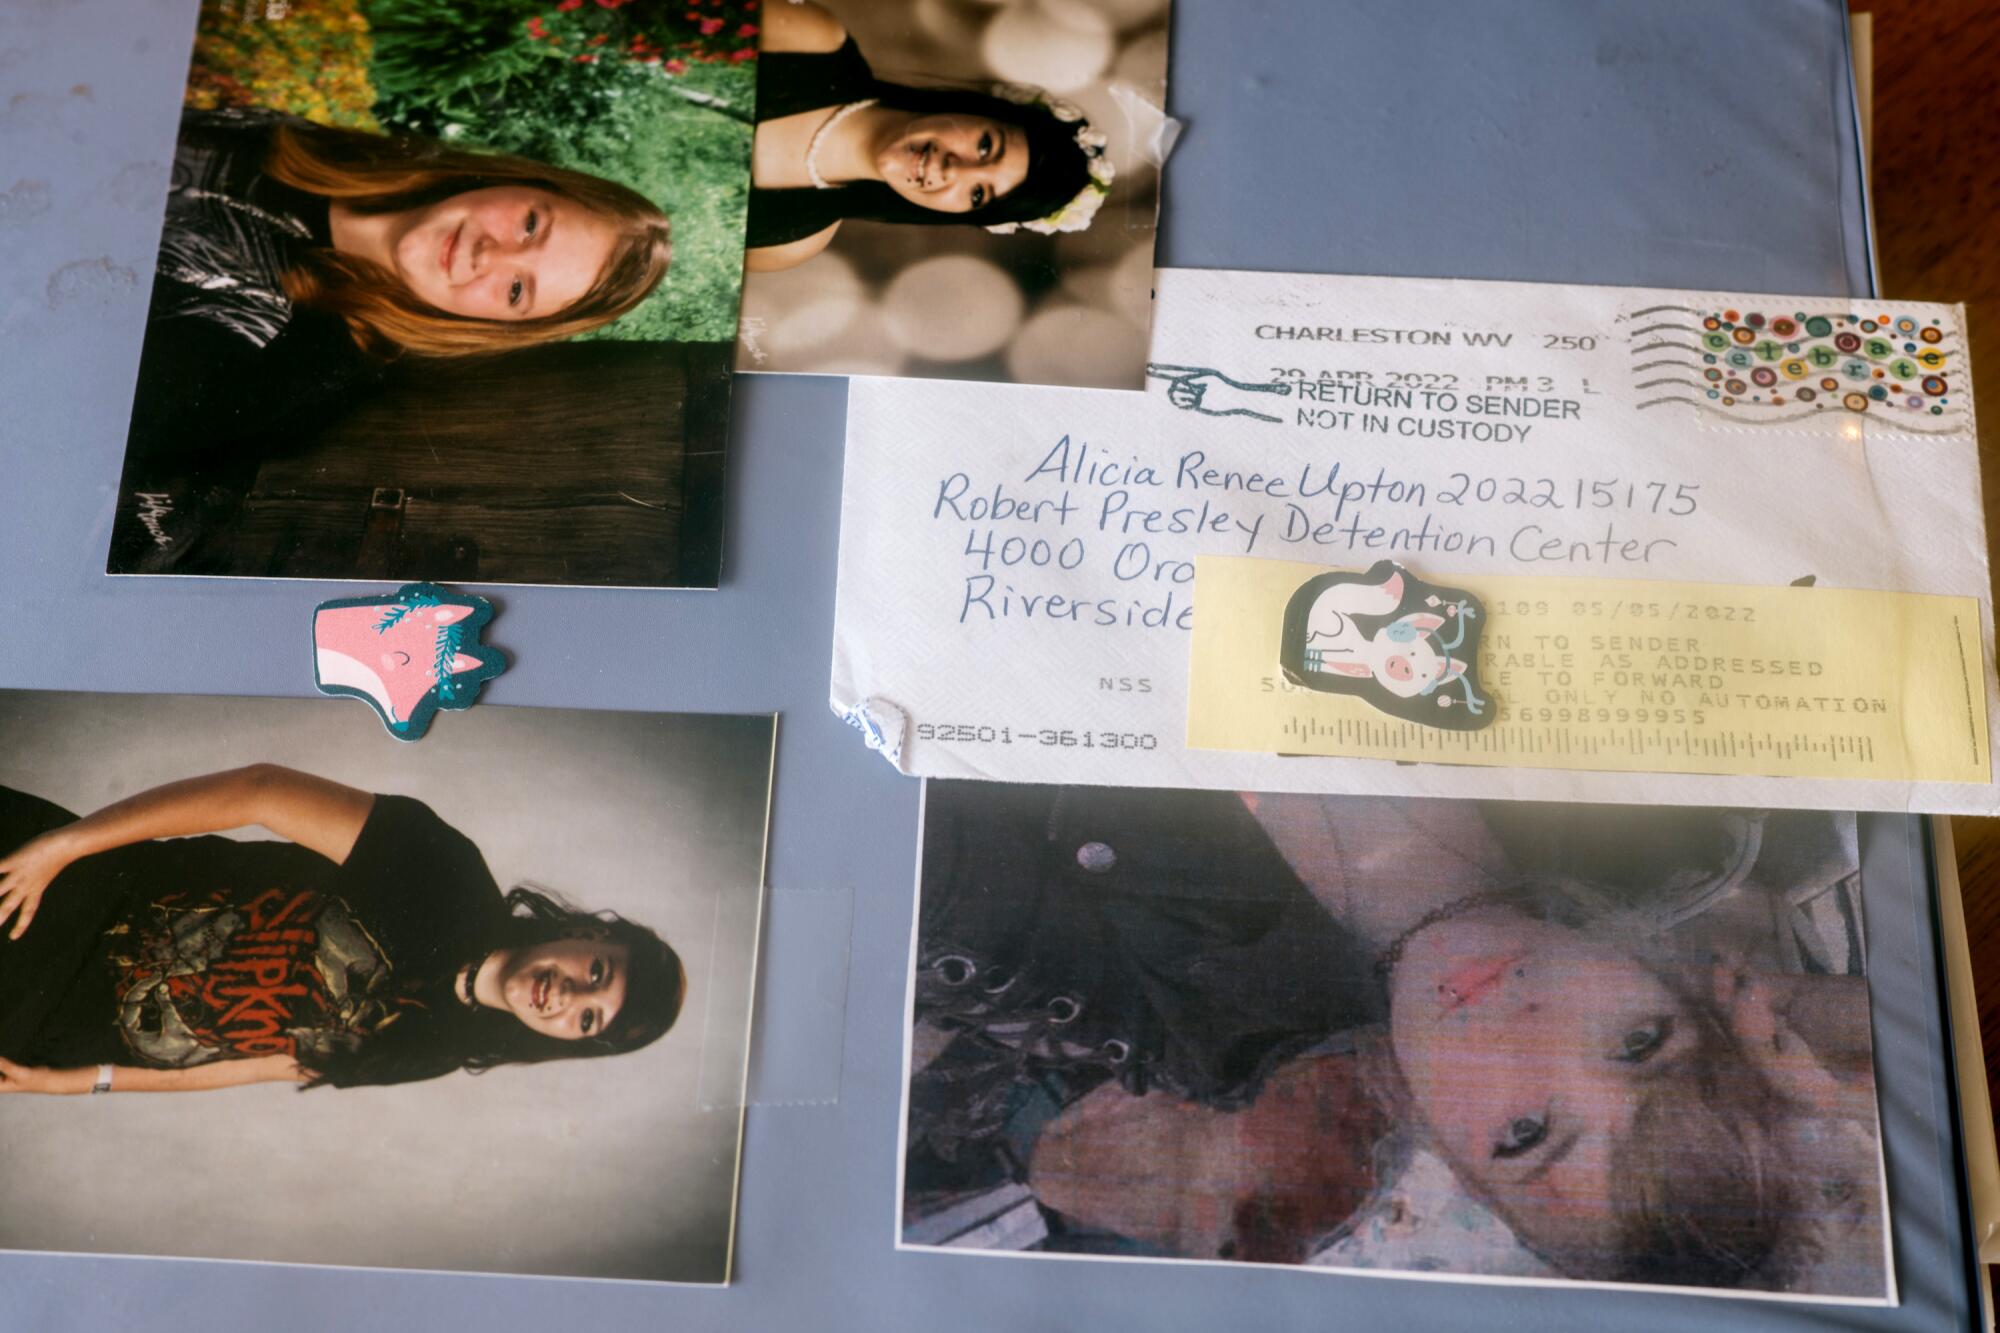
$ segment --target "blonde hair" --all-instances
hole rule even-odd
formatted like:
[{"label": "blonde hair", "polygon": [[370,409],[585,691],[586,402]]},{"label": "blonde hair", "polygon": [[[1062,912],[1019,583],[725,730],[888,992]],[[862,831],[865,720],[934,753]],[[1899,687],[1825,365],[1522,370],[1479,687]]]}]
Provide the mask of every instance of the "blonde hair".
[{"label": "blonde hair", "polygon": [[378,264],[320,246],[284,276],[285,292],[297,305],[338,315],[363,351],[385,359],[405,354],[437,358],[474,356],[568,338],[612,322],[638,306],[665,277],[671,258],[669,217],[633,189],[597,177],[509,155],[467,152],[415,135],[379,135],[320,126],[282,126],[275,132],[265,172],[284,184],[374,215],[420,207],[475,189],[508,185],[541,188],[575,202],[616,225],[617,240],[594,284],[574,302],[550,315],[522,320],[491,320],[447,314],[418,299],[396,276]]}]

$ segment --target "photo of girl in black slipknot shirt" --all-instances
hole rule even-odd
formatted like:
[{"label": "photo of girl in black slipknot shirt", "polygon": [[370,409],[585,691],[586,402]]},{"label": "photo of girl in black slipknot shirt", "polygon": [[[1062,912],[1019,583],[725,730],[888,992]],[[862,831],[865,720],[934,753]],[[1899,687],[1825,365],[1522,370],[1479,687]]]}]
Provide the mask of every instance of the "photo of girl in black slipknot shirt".
[{"label": "photo of girl in black slipknot shirt", "polygon": [[[415,799],[370,793],[276,765],[257,764],[154,786],[81,818],[41,798],[0,787],[0,1093],[190,1092],[278,1080],[315,1088],[405,1083],[507,1064],[620,1054],[648,1045],[676,1023],[688,986],[677,952],[651,930],[614,914],[581,911],[534,887],[500,891],[476,845]],[[261,825],[284,841],[239,841],[210,834]]]}]

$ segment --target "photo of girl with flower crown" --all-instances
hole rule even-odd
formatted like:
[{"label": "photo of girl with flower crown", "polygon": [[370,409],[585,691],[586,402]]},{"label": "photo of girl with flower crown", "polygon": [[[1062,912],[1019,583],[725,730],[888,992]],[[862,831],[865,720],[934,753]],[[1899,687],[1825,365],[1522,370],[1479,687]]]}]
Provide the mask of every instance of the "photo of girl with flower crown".
[{"label": "photo of girl with flower crown", "polygon": [[757,0],[318,0],[308,5],[203,0],[176,143],[109,563],[110,572],[713,587],[717,577],[730,348],[737,328],[756,78]]},{"label": "photo of girl with flower crown", "polygon": [[966,0],[783,0],[767,5],[763,16],[739,370],[922,376],[1130,388],[1140,386],[1150,325],[1151,273],[1163,149],[1168,0],[1027,0],[999,7]]},{"label": "photo of girl with flower crown", "polygon": [[1631,1285],[1886,1304],[1894,1301],[1871,1033],[1863,869],[1853,814],[1621,807],[931,781],[926,792],[911,996],[900,1246],[1114,1258],[1273,1264],[1439,1278]]}]

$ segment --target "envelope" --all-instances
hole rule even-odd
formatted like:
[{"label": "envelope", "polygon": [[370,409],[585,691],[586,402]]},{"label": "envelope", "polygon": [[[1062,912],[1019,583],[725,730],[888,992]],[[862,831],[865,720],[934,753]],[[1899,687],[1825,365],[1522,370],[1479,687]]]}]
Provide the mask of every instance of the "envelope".
[{"label": "envelope", "polygon": [[[859,379],[850,388],[831,705],[903,771],[920,776],[1431,796],[1995,813],[2000,807],[1989,755],[1980,782],[1773,776],[1721,761],[1715,773],[1572,770],[1190,748],[1187,739],[1196,557],[1256,557],[1360,571],[1390,559],[1423,577],[1633,581],[1770,589],[1792,586],[1967,598],[1979,621],[1964,685],[1982,721],[1994,708],[1993,623],[1963,312],[1960,307],[1805,296],[1163,269],[1148,387],[1143,393]],[[1851,652],[1891,657],[1912,652],[1889,630],[1851,635]]]}]

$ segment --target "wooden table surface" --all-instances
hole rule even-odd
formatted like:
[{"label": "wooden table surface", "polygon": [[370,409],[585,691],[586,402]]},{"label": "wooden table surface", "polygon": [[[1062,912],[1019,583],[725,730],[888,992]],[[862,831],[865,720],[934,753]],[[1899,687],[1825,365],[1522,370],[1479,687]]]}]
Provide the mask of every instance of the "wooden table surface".
[{"label": "wooden table surface", "polygon": [[[1872,18],[1873,80],[1870,169],[1882,296],[1967,304],[1975,396],[2000,394],[2000,180],[2000,140],[1991,127],[2000,121],[2000,5],[1981,0],[1851,0],[1850,10]],[[1957,818],[1953,820],[1990,1087],[2000,1069],[2000,819]],[[1984,507],[1989,535],[2000,528],[1995,506],[2000,484],[1992,411],[1981,414],[1980,447]]]}]

